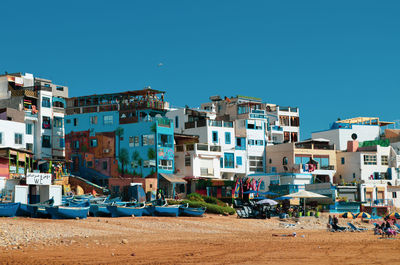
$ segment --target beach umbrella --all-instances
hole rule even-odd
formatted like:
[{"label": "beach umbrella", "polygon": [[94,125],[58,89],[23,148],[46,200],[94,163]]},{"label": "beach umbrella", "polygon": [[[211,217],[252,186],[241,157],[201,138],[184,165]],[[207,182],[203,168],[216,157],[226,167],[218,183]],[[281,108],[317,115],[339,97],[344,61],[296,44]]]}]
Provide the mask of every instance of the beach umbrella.
[{"label": "beach umbrella", "polygon": [[306,199],[309,198],[327,198],[329,197],[320,194],[307,191],[303,190],[298,192],[286,195],[285,196],[296,198],[303,198],[304,200],[304,211],[305,209],[306,203]]},{"label": "beach umbrella", "polygon": [[371,218],[371,215],[365,212],[361,212],[357,214],[356,213],[355,218],[368,218],[366,219]]},{"label": "beach umbrella", "polygon": [[354,214],[350,212],[346,212],[341,214],[338,216],[342,218],[354,219]]},{"label": "beach umbrella", "polygon": [[284,196],[280,196],[282,197],[274,198],[274,200],[278,200],[279,201],[288,199],[288,200],[292,199],[292,197]]},{"label": "beach umbrella", "polygon": [[400,213],[394,212],[386,216],[387,218],[396,219],[400,219]]},{"label": "beach umbrella", "polygon": [[265,200],[261,200],[257,202],[255,203],[257,204],[264,204],[275,205],[279,204],[275,201],[270,199],[263,199]]}]

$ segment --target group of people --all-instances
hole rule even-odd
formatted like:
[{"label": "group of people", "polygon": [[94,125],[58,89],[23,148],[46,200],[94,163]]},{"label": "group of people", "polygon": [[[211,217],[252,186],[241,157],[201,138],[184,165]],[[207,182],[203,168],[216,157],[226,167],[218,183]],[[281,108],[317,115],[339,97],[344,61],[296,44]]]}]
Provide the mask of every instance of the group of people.
[{"label": "group of people", "polygon": [[[374,234],[377,235],[381,235],[385,236],[392,237],[396,236],[397,234],[396,230],[394,229],[387,218],[385,218],[384,223],[383,221],[381,225],[377,224],[375,224],[374,230]],[[394,218],[393,225],[393,227],[396,223],[396,220]]]}]

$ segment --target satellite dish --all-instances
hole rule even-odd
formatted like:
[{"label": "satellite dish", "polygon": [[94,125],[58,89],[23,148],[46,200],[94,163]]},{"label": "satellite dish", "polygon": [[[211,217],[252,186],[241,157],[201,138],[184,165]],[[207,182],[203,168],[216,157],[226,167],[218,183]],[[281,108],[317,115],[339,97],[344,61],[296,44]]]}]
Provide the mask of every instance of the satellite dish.
[{"label": "satellite dish", "polygon": [[357,139],[357,134],[355,133],[354,132],[351,136],[352,139],[355,140]]}]

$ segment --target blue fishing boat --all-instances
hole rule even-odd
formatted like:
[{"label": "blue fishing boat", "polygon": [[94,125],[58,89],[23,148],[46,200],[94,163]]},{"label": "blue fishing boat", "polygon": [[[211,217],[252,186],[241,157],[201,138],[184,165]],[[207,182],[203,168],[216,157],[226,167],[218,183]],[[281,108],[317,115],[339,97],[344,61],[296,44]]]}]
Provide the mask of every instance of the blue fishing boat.
[{"label": "blue fishing boat", "polygon": [[20,203],[19,207],[16,213],[16,216],[30,217],[32,216],[32,212],[31,212],[28,204],[26,204]]},{"label": "blue fishing boat", "polygon": [[154,214],[155,209],[154,206],[148,205],[144,207],[143,212],[143,216],[153,216]]},{"label": "blue fishing boat", "polygon": [[154,206],[154,214],[157,216],[161,216],[176,217],[179,215],[179,211],[180,205],[173,205],[169,206],[169,205],[167,206]]},{"label": "blue fishing boat", "polygon": [[182,205],[179,209],[179,215],[184,216],[198,217],[202,216],[205,213],[206,209],[205,207],[197,208],[192,208],[187,206],[189,205]]},{"label": "blue fishing boat", "polygon": [[107,206],[110,204],[91,204],[90,207],[89,211],[90,215],[94,216],[95,217],[107,217],[111,216],[111,212],[107,209]]},{"label": "blue fishing boat", "polygon": [[112,217],[127,217],[132,216],[141,217],[145,208],[144,206],[139,207],[137,206],[121,205],[117,205],[113,204],[115,205],[109,205],[107,206],[107,210],[110,212]]},{"label": "blue fishing boat", "polygon": [[5,203],[1,202],[0,205],[0,217],[11,217],[15,216],[20,204],[21,203]]},{"label": "blue fishing boat", "polygon": [[46,209],[49,214],[50,214],[52,219],[75,219],[77,218],[82,219],[86,219],[89,213],[90,204],[87,200],[86,204],[78,207],[74,206],[47,206]]}]

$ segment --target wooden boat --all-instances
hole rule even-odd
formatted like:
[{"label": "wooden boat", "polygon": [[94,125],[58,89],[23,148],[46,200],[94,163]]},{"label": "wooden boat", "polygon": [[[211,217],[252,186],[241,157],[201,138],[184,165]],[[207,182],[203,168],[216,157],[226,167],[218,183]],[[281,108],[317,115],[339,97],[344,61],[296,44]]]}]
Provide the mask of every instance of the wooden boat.
[{"label": "wooden boat", "polygon": [[15,216],[20,204],[21,203],[7,203],[1,202],[0,205],[0,217],[11,217]]},{"label": "wooden boat", "polygon": [[132,216],[140,217],[144,214],[143,213],[145,207],[143,206],[140,207],[136,206],[123,205],[119,205],[113,204],[115,205],[109,205],[107,206],[107,210],[111,213],[111,217],[128,217],[134,215]]},{"label": "wooden boat", "polygon": [[176,217],[179,215],[179,211],[180,205],[173,205],[169,206],[170,205],[166,206],[153,206],[154,208],[154,214],[157,216],[161,216]]},{"label": "wooden boat", "polygon": [[179,209],[179,215],[185,216],[198,217],[202,216],[205,213],[206,209],[205,207],[197,208],[192,208],[187,206],[189,205],[182,205]]},{"label": "wooden boat", "polygon": [[86,219],[89,213],[90,204],[87,200],[86,205],[75,207],[77,206],[47,206],[46,209],[49,214],[50,214],[52,219],[75,219],[77,218],[82,219]]},{"label": "wooden boat", "polygon": [[41,203],[33,204],[28,204],[26,205],[26,209],[30,212],[31,216],[31,217],[40,218],[49,218],[51,217],[49,213],[47,211],[46,207],[51,206],[53,205],[54,201],[55,200],[51,199],[49,200]]}]

